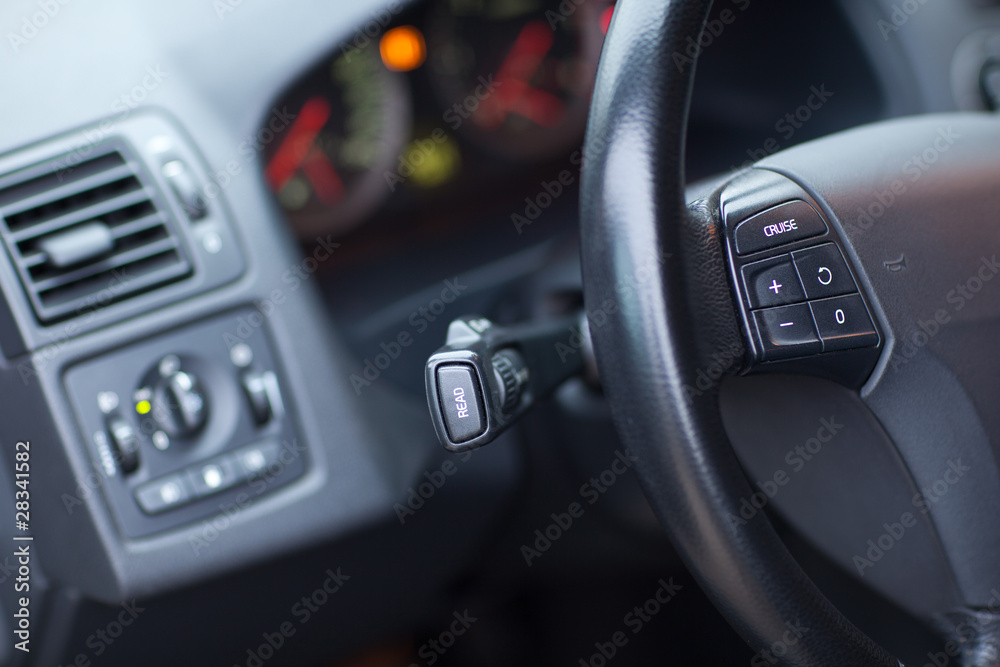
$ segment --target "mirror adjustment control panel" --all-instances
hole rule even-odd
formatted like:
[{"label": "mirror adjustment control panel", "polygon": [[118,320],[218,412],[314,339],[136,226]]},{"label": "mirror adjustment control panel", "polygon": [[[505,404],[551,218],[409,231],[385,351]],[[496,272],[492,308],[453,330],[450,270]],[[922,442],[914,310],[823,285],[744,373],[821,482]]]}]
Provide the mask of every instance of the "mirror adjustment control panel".
[{"label": "mirror adjustment control panel", "polygon": [[[756,186],[741,193],[739,178],[724,190],[721,206],[727,241],[727,253],[750,357],[747,371],[804,371],[856,383],[871,372],[882,339],[839,236],[807,195],[782,176],[768,172],[765,176],[756,175]],[[776,187],[759,188],[761,179],[777,180]]]},{"label": "mirror adjustment control panel", "polygon": [[127,537],[141,537],[224,512],[228,506],[246,507],[253,499],[301,476],[307,464],[305,446],[299,443],[283,392],[279,369],[263,328],[251,326],[251,311],[228,314],[115,351],[71,368],[64,381],[83,431],[94,474],[87,478],[98,481]]}]

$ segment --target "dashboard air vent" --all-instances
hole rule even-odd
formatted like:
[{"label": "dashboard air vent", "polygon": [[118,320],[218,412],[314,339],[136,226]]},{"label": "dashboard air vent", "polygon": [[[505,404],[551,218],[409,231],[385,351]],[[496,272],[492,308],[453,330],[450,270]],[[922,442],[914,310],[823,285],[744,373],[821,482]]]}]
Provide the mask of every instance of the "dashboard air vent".
[{"label": "dashboard air vent", "polygon": [[68,168],[60,169],[58,161],[0,178],[0,213],[3,223],[0,231],[38,319],[47,324],[126,299],[187,276],[192,269],[183,244],[153,186],[137,163],[128,157],[125,146],[103,146],[103,153]]}]

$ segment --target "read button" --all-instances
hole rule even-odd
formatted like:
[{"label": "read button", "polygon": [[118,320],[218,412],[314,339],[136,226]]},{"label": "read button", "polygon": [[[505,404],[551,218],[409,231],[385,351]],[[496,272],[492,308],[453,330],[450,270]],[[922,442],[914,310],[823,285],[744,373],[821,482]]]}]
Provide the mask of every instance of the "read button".
[{"label": "read button", "polygon": [[795,200],[772,208],[755,215],[737,225],[734,235],[737,254],[745,254],[777,246],[824,233],[826,229],[825,223],[811,206],[802,200]]},{"label": "read button", "polygon": [[449,437],[453,443],[461,443],[472,439],[485,432],[485,422],[480,389],[476,375],[472,367],[464,365],[439,366],[437,373],[439,399],[443,417]]}]

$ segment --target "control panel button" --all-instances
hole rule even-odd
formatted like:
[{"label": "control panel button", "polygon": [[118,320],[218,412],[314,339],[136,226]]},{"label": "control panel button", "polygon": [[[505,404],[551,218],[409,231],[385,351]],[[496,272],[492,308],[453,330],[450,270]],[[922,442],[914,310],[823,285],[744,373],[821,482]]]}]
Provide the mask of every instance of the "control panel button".
[{"label": "control panel button", "polygon": [[135,497],[142,510],[148,514],[157,514],[186,504],[193,499],[193,495],[183,475],[171,475],[145,484],[137,488],[135,492]]},{"label": "control panel button", "polygon": [[809,305],[805,303],[753,311],[754,320],[762,348],[764,361],[814,354],[822,352],[822,344],[816,331]]},{"label": "control panel button", "polygon": [[139,464],[139,438],[132,424],[120,416],[113,416],[108,419],[108,431],[111,443],[115,451],[115,456],[122,471],[127,474],[135,471]]},{"label": "control panel button", "polygon": [[195,494],[199,497],[205,497],[235,486],[243,479],[235,460],[230,457],[226,456],[206,461],[187,470]]},{"label": "control panel button", "polygon": [[793,260],[809,299],[823,298],[857,292],[857,288],[839,248],[831,243],[791,253]]},{"label": "control panel button", "polygon": [[168,182],[173,193],[180,202],[185,213],[191,221],[201,220],[208,214],[207,205],[201,194],[199,186],[195,178],[187,168],[182,160],[172,160],[163,165],[162,172]]},{"label": "control panel button", "polygon": [[815,210],[808,204],[800,199],[776,206],[757,214],[738,224],[734,233],[734,237],[737,254],[741,255],[775,247],[784,244],[822,234],[826,232],[826,224]]},{"label": "control panel button", "polygon": [[244,392],[248,399],[251,413],[255,423],[258,427],[266,425],[273,418],[280,418],[283,414],[283,404],[276,376],[272,371],[260,372],[247,371],[242,375],[241,382]]},{"label": "control panel button", "polygon": [[867,347],[877,345],[879,338],[871,318],[859,293],[809,302],[825,351]]},{"label": "control panel button", "polygon": [[247,479],[260,473],[279,461],[281,447],[276,441],[265,441],[242,448],[234,454],[234,459],[239,467],[242,478]]},{"label": "control panel button", "polygon": [[207,401],[197,378],[191,374],[176,369],[163,377],[154,390],[152,415],[169,436],[177,438],[187,437],[197,432],[206,422],[208,415]]},{"label": "control panel button", "polygon": [[742,270],[743,278],[750,305],[753,309],[805,301],[805,296],[789,254],[744,266]]},{"label": "control panel button", "polygon": [[485,431],[486,427],[479,385],[474,371],[471,366],[461,365],[441,366],[437,370],[438,390],[441,410],[449,437],[453,443],[462,443],[477,437]]},{"label": "control panel button", "polygon": [[164,431],[156,431],[151,435],[151,440],[156,449],[163,451],[168,450],[171,444],[169,436]]},{"label": "control panel button", "polygon": [[271,405],[269,400],[265,383],[261,373],[247,372],[242,376],[242,385],[245,393],[249,401],[250,411],[256,425],[261,426],[267,423],[270,419],[272,415]]}]

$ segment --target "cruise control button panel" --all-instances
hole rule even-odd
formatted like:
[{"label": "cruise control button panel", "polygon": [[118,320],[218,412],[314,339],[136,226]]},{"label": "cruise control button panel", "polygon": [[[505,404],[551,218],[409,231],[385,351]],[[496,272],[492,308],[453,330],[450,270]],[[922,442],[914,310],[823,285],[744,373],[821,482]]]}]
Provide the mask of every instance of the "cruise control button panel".
[{"label": "cruise control button panel", "polygon": [[844,250],[844,243],[835,227],[818,212],[822,209],[803,189],[782,175],[764,170],[751,170],[724,187],[720,201],[730,269],[750,356],[744,371],[765,370],[819,374],[857,386],[869,375],[878,357],[881,338],[871,310]]},{"label": "cruise control button panel", "polygon": [[837,243],[825,243],[741,266],[744,292],[742,299],[748,314],[748,324],[759,361],[766,362],[834,351],[876,346],[880,338]]}]

